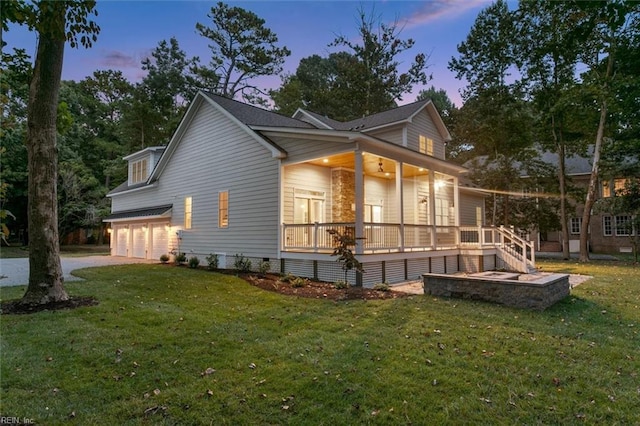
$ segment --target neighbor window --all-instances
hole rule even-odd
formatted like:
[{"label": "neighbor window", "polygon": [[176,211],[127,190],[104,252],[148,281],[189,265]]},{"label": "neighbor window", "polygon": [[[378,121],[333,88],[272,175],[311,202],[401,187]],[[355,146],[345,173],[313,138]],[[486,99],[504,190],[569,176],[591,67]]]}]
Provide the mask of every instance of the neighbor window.
[{"label": "neighbor window", "polygon": [[615,216],[615,232],[616,236],[627,236],[632,235],[632,226],[631,217],[626,215],[620,216]]},{"label": "neighbor window", "polygon": [[433,140],[422,135],[420,135],[419,138],[419,150],[421,153],[433,156]]},{"label": "neighbor window", "polygon": [[572,217],[570,220],[570,230],[571,234],[579,234],[581,233],[582,219],[581,217]]},{"label": "neighbor window", "polygon": [[184,229],[191,229],[192,225],[192,197],[187,197],[185,198],[184,209]]},{"label": "neighbor window", "polygon": [[613,229],[612,220],[611,216],[604,216],[603,219],[603,235],[606,236],[612,236],[613,234]]},{"label": "neighbor window", "polygon": [[148,176],[148,165],[146,157],[145,159],[139,160],[131,164],[131,183],[133,184],[143,182],[147,180]]},{"label": "neighbor window", "polygon": [[219,192],[218,199],[218,217],[219,225],[218,223],[219,228],[228,228],[228,191]]},{"label": "neighbor window", "polygon": [[619,194],[625,190],[626,182],[627,184],[627,179],[622,178],[618,178],[613,180],[613,182],[609,181],[604,181],[602,189],[602,197],[606,198],[609,197],[615,196]]}]

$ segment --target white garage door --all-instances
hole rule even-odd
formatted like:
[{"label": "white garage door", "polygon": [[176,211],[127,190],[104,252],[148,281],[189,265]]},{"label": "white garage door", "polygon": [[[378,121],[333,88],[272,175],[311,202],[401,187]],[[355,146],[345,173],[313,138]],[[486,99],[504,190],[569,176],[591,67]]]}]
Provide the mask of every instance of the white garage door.
[{"label": "white garage door", "polygon": [[119,227],[115,229],[115,245],[116,243],[115,251],[116,256],[127,256],[127,247],[128,233],[128,229],[123,227]]},{"label": "white garage door", "polygon": [[140,258],[146,258],[146,234],[144,229],[142,225],[137,225],[135,226],[131,226],[133,238],[132,239],[132,252],[131,257]]},{"label": "white garage door", "polygon": [[168,254],[168,232],[166,226],[169,224],[155,224],[151,226],[152,232],[152,236],[151,259],[159,260],[160,256],[164,254]]}]

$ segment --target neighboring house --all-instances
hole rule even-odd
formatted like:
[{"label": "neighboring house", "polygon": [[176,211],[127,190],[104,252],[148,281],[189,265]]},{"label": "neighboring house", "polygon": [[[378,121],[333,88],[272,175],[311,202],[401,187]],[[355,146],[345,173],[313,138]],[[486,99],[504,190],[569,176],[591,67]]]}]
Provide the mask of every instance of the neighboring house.
[{"label": "neighboring house", "polygon": [[123,158],[129,162],[129,180],[107,194],[112,199],[112,214],[104,221],[112,223],[111,255],[158,259],[162,254],[184,252],[188,257],[197,256],[202,260],[211,253],[219,254],[220,267],[233,267],[234,256],[242,254],[256,265],[261,261],[270,261],[271,270],[330,281],[343,279],[342,267],[331,255],[334,243],[328,230],[333,229],[356,236],[358,244],[352,249],[364,266],[365,274],[349,273],[349,281],[368,286],[419,278],[422,273],[489,270],[512,258],[494,243],[504,241],[505,235],[483,227],[484,193],[459,183],[466,169],[445,160],[445,143],[451,138],[432,102],[421,101],[345,123],[340,122],[300,109],[291,118],[215,95],[198,92],[167,147],[151,147]]},{"label": "neighboring house", "polygon": [[[631,221],[631,214],[615,215],[601,212],[595,207],[591,216],[588,242],[590,251],[599,253],[626,252],[632,252],[631,236],[639,230],[630,230],[628,225]],[[585,191],[588,187],[592,168],[591,158],[577,155],[569,155],[565,161],[566,173],[572,185]],[[568,229],[569,233],[567,237],[570,252],[575,253],[580,252],[579,245],[580,235],[582,228],[582,215],[584,211],[584,204],[579,200],[568,213]],[[536,240],[536,250],[561,253],[563,238],[561,231],[543,233],[538,233],[534,240]],[[615,196],[616,191],[624,188],[628,178],[624,177],[619,177],[612,180],[600,180],[597,198],[600,199]],[[545,151],[540,154],[539,160],[558,168],[558,157],[556,153]],[[524,172],[523,179],[528,177]]]}]

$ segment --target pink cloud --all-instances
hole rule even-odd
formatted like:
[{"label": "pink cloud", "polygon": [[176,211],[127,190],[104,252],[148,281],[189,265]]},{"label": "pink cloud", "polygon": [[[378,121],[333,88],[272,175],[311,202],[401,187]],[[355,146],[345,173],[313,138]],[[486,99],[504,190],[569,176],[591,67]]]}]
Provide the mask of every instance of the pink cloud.
[{"label": "pink cloud", "polygon": [[416,27],[433,21],[439,19],[454,17],[470,9],[489,4],[491,0],[431,0],[433,1],[424,2],[420,8],[404,19],[406,23],[406,28]]},{"label": "pink cloud", "polygon": [[142,60],[150,56],[151,49],[131,54],[116,50],[112,50],[104,53],[99,65],[111,68],[140,68]]}]

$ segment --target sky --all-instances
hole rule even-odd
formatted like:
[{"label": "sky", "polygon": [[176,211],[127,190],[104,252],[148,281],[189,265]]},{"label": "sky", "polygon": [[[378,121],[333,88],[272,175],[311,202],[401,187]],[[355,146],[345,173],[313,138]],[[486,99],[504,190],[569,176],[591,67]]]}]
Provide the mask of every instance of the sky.
[{"label": "sky", "polygon": [[[415,39],[415,45],[401,57],[400,69],[405,70],[417,53],[424,53],[429,56],[427,73],[434,77],[426,86],[415,86],[412,94],[405,95],[399,104],[413,102],[419,91],[432,85],[439,89],[445,89],[453,102],[458,106],[462,104],[460,93],[466,82],[455,79],[455,74],[446,67],[452,56],[457,56],[457,45],[465,40],[478,13],[490,4],[490,0],[438,0],[416,1],[385,0],[373,1],[286,1],[256,0],[227,2],[230,6],[238,6],[251,11],[266,21],[265,25],[277,34],[280,46],[286,46],[292,53],[285,62],[284,73],[294,73],[301,59],[316,54],[323,56],[340,49],[327,47],[340,34],[357,42],[358,9],[362,7],[368,15],[378,16],[386,25],[396,22],[401,31],[400,39]],[[175,37],[188,57],[199,56],[201,63],[208,63],[211,57],[206,38],[196,33],[195,26],[197,22],[210,26],[211,19],[206,16],[217,2],[200,0],[167,0],[163,1],[129,0],[97,0],[98,16],[93,18],[101,28],[98,40],[91,49],[66,47],[62,80],[81,80],[98,70],[109,69],[120,70],[131,83],[139,82],[145,75],[140,62],[151,54],[160,41]],[[21,27],[11,27],[3,36],[9,47],[25,48],[32,56],[36,46],[36,35]],[[276,88],[280,86],[281,76],[260,78],[258,85],[264,88]]]}]

